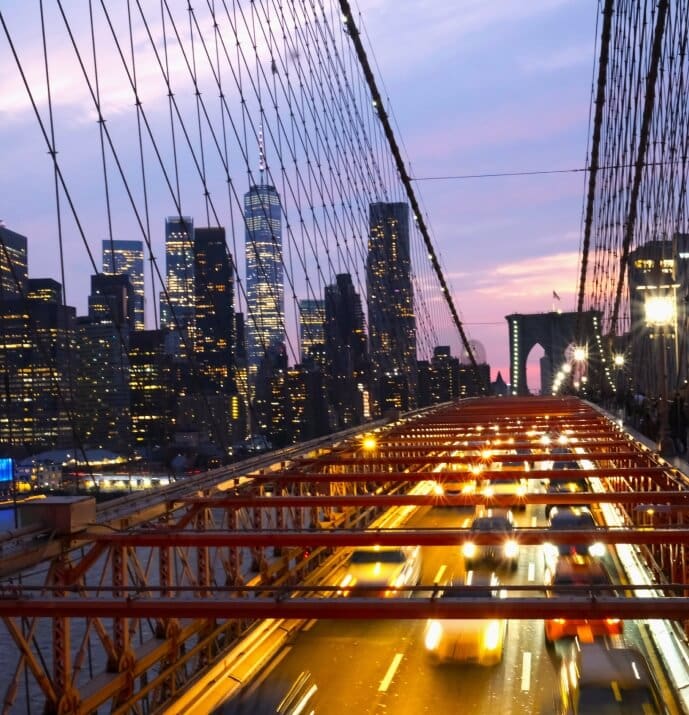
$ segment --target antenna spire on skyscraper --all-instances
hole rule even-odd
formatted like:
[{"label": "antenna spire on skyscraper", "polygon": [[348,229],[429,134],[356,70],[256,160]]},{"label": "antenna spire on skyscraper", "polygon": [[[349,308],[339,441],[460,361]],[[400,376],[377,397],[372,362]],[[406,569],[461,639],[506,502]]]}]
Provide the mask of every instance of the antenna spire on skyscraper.
[{"label": "antenna spire on skyscraper", "polygon": [[259,126],[258,143],[259,141],[259,160],[260,182],[261,185],[264,185],[264,173],[266,168],[265,155],[265,151],[263,137],[263,125],[262,120]]}]

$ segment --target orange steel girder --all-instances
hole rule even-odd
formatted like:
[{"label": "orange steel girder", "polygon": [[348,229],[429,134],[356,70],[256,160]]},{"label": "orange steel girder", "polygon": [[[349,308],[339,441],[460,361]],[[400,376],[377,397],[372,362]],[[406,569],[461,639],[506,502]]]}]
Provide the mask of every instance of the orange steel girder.
[{"label": "orange steel girder", "polygon": [[[616,425],[576,399],[509,398],[473,400],[418,415],[407,421],[376,432],[379,447],[367,453],[356,439],[329,450],[320,458],[286,460],[278,471],[250,475],[254,482],[239,487],[227,501],[172,499],[162,520],[120,534],[94,529],[65,540],[64,548],[86,548],[84,555],[72,550],[62,576],[58,598],[22,598],[8,590],[0,592],[0,613],[20,650],[30,661],[29,670],[53,709],[67,700],[58,680],[43,671],[30,639],[15,627],[18,615],[48,619],[79,618],[97,635],[112,666],[87,686],[77,676],[75,686],[81,711],[88,712],[105,703],[120,703],[123,712],[166,702],[185,679],[196,674],[219,645],[230,643],[248,618],[304,613],[308,619],[332,611],[327,617],[428,617],[443,599],[286,599],[284,585],[303,578],[325,558],[342,560],[338,546],[383,543],[461,544],[468,534],[460,529],[431,533],[413,530],[362,532],[376,515],[393,505],[455,503],[447,500],[427,501],[404,493],[413,484],[430,479],[440,482],[461,472],[431,471],[432,465],[476,464],[479,454],[456,444],[459,439],[505,449],[532,448],[532,454],[501,456],[506,461],[523,459],[534,464],[592,459],[595,470],[491,470],[488,464],[481,478],[516,476],[538,479],[598,478],[610,492],[618,492],[617,508],[625,517],[625,529],[551,533],[543,529],[520,529],[515,533],[522,543],[627,543],[641,544],[657,577],[686,583],[685,478],[651,451],[632,443]],[[586,613],[588,617],[604,608],[605,596],[592,599],[504,598],[503,614]],[[617,599],[614,604],[628,617],[688,617],[686,599],[665,597],[652,599]],[[240,569],[242,548],[253,547],[258,552],[277,545],[283,554],[264,565],[259,576],[245,578]],[[553,434],[566,431],[578,440],[570,445],[583,451],[574,455],[552,453],[557,444],[541,445],[532,432]],[[227,599],[226,588],[246,581],[281,595],[273,599]],[[488,613],[486,603],[477,603],[462,611],[464,617]],[[272,482],[276,497],[249,497]],[[85,583],[103,584],[96,598],[86,597]],[[375,484],[384,494],[362,494],[367,482]],[[150,639],[138,642],[134,635],[151,625]],[[194,599],[178,598],[182,587],[203,597]],[[543,503],[544,494],[529,494],[525,503]],[[104,625],[111,618],[115,626],[110,644]],[[328,529],[319,528],[320,512],[327,514]],[[592,503],[613,501],[609,495],[596,499],[587,494]],[[276,528],[281,520],[296,530]],[[555,503],[557,495],[547,495],[547,503]],[[485,534],[478,542],[499,538]],[[513,443],[494,442],[507,436]],[[180,618],[193,618],[182,626]]]},{"label": "orange steel girder", "polygon": [[[499,545],[505,542],[505,532],[475,532],[468,528],[448,529],[401,529],[352,530],[342,529],[237,532],[233,533],[221,531],[197,533],[188,531],[160,530],[140,531],[135,534],[107,534],[94,536],[95,540],[132,547],[158,547],[168,544],[185,547],[265,547],[277,544],[284,546],[306,546],[315,545],[335,547],[376,546],[398,546],[409,545],[434,546],[461,545],[469,540],[479,545]],[[648,529],[608,528],[601,527],[593,530],[550,530],[546,528],[516,528],[510,533],[518,543],[524,545],[540,545],[546,542],[557,544],[586,544],[598,541],[609,544],[689,544],[689,529],[677,528]]]},{"label": "orange steel girder", "polygon": [[580,594],[554,597],[507,597],[503,599],[492,599],[463,597],[459,599],[354,597],[326,598],[292,598],[283,593],[273,598],[222,598],[199,600],[191,598],[161,599],[67,599],[58,601],[53,599],[17,599],[0,601],[0,617],[12,612],[27,617],[76,617],[86,613],[94,616],[145,619],[161,615],[166,617],[228,619],[266,618],[309,619],[415,619],[438,618],[494,618],[498,617],[520,619],[569,618],[601,619],[611,617],[626,619],[649,618],[686,619],[689,615],[689,598],[671,596],[630,598],[607,595],[589,590]]}]

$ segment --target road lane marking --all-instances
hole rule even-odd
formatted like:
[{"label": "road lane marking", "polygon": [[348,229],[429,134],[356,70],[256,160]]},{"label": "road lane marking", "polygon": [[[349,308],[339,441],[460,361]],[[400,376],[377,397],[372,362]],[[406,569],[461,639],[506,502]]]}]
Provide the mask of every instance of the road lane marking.
[{"label": "road lane marking", "polygon": [[446,569],[446,565],[444,564],[440,566],[440,567],[434,578],[433,582],[434,586],[435,584],[439,584],[442,577]]},{"label": "road lane marking", "polygon": [[521,686],[521,691],[527,691],[530,689],[531,671],[531,665],[532,655],[529,651],[523,653],[522,671]]},{"label": "road lane marking", "polygon": [[533,561],[528,563],[527,580],[532,583],[535,579],[535,564]]},{"label": "road lane marking", "polygon": [[305,632],[307,632],[316,624],[317,620],[318,619],[311,619],[304,627],[302,630]]},{"label": "road lane marking", "polygon": [[531,521],[531,525],[532,527],[536,527],[537,525],[537,520],[538,522],[537,516],[532,516]]},{"label": "road lane marking", "polygon": [[402,653],[396,653],[384,677],[379,686],[379,692],[386,692],[404,656]]}]

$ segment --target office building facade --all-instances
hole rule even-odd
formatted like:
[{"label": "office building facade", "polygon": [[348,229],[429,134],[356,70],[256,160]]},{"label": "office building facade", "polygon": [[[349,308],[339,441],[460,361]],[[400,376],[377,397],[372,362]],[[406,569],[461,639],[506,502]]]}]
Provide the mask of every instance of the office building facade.
[{"label": "office building facade", "polygon": [[249,381],[254,382],[265,354],[271,347],[285,342],[284,295],[284,276],[282,259],[281,210],[279,194],[272,185],[253,185],[244,197],[246,236],[246,278],[247,312],[245,319],[248,369]]},{"label": "office building facade", "polygon": [[194,231],[193,218],[187,217],[167,217],[165,225],[166,239],[165,244],[167,297],[163,291],[160,296],[160,307],[161,327],[168,332],[168,351],[176,357],[188,356],[194,347],[195,331],[195,290],[194,267]]},{"label": "office building facade", "polygon": [[324,339],[325,301],[321,299],[301,299],[299,303],[300,349],[300,357],[302,362],[310,358],[318,362],[323,353]]},{"label": "office building facade", "polygon": [[410,250],[409,215],[408,205],[404,203],[380,203],[372,203],[369,208],[369,240],[366,267],[369,345],[372,367],[373,404],[376,414],[382,414],[389,409],[409,410],[415,408],[417,387],[416,332]]},{"label": "office building facade", "polygon": [[19,298],[25,293],[28,277],[28,262],[27,237],[10,230],[0,223],[0,297],[3,301]]},{"label": "office building facade", "polygon": [[361,299],[354,287],[350,274],[338,274],[334,284],[326,286],[324,293],[325,311],[324,331],[326,367],[329,400],[335,414],[336,430],[359,424],[368,417],[367,410],[369,398],[369,365],[366,342],[366,331]]},{"label": "office building facade", "polygon": [[145,297],[144,274],[144,261],[143,242],[134,240],[103,240],[102,245],[102,272],[107,275],[127,275],[131,284],[133,311],[130,327],[135,330],[145,330]]},{"label": "office building facade", "polygon": [[235,392],[234,343],[234,311],[233,307],[234,293],[233,262],[225,243],[225,228],[197,228],[194,233],[195,333],[194,357],[199,369],[203,391],[207,394],[231,394]]}]

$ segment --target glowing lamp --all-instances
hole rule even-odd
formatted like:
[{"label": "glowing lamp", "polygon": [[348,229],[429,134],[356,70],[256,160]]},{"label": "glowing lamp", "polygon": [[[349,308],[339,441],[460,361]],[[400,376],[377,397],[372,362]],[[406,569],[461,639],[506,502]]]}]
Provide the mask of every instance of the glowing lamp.
[{"label": "glowing lamp", "polygon": [[645,302],[645,309],[646,323],[650,326],[661,326],[668,325],[674,322],[675,316],[675,302],[671,295],[647,295]]}]

